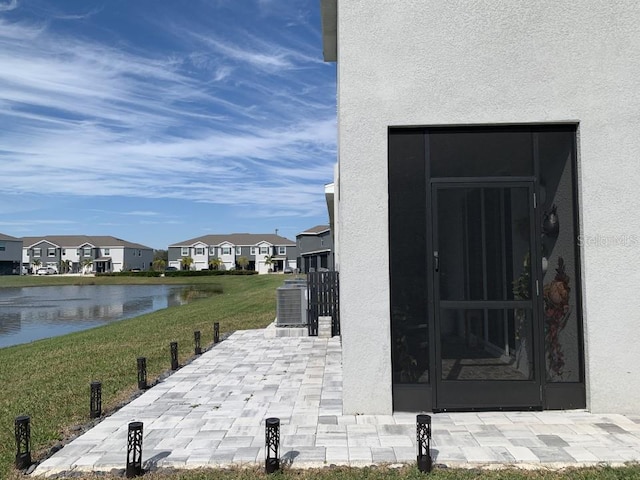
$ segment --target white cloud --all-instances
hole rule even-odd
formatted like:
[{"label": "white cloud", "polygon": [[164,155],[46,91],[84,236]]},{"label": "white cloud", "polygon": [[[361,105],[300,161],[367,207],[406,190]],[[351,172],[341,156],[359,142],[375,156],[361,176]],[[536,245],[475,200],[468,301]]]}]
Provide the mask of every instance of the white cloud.
[{"label": "white cloud", "polygon": [[8,1],[0,1],[0,12],[6,11],[10,11],[16,9],[18,6],[18,1],[16,0],[10,0]]},{"label": "white cloud", "polygon": [[157,216],[161,214],[159,212],[151,211],[131,211],[130,212],[126,212],[122,213],[125,215],[134,216]]},{"label": "white cloud", "polygon": [[284,69],[293,67],[293,63],[289,60],[284,52],[280,53],[271,53],[267,51],[259,51],[249,48],[243,48],[237,45],[221,41],[212,37],[207,37],[200,35],[196,35],[202,42],[218,51],[227,57],[238,61],[245,62],[255,67],[262,69]]},{"label": "white cloud", "polygon": [[17,221],[0,221],[0,225],[5,226],[20,226],[43,225],[58,225],[75,224],[78,222],[71,220],[66,220],[44,219],[29,219],[31,220]]},{"label": "white cloud", "polygon": [[[315,65],[315,60],[304,52],[250,35],[244,37],[249,45],[241,47],[228,40],[224,42],[196,32],[201,53],[204,43],[237,66],[200,54],[164,57],[143,52],[131,53],[88,41],[56,35],[42,25],[11,23],[0,18],[0,122],[5,126],[0,132],[1,194],[41,193],[41,185],[46,181],[47,193],[88,197],[117,195],[132,198],[163,198],[252,207],[258,215],[305,215],[325,209],[321,185],[331,180],[335,158],[335,116],[333,76],[319,80],[317,72],[291,79],[283,77],[279,71]],[[153,216],[156,212],[138,211],[124,213],[133,216]],[[247,67],[275,75],[250,75]],[[271,209],[262,208],[267,198]]]},{"label": "white cloud", "polygon": [[232,73],[233,69],[230,67],[224,66],[220,66],[222,67],[217,68],[215,72],[214,79],[216,81],[221,81],[228,77]]}]

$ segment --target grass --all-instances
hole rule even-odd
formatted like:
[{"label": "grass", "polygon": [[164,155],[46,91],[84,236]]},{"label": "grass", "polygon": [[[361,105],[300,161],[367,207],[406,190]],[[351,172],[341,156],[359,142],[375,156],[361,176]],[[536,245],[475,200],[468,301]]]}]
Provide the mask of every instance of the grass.
[{"label": "grass", "polygon": [[100,284],[132,283],[139,284],[181,284],[188,283],[222,287],[223,293],[181,306],[169,308],[138,317],[80,332],[17,346],[0,349],[0,478],[5,478],[11,472],[15,453],[13,422],[17,415],[26,414],[31,416],[32,446],[36,459],[49,447],[65,437],[74,425],[88,422],[89,385],[92,380],[100,380],[102,384],[103,411],[110,411],[137,390],[136,357],[146,356],[149,382],[170,367],[169,342],[178,341],[180,363],[185,362],[193,353],[193,331],[202,331],[202,346],[213,341],[213,322],[220,322],[220,332],[243,329],[260,328],[269,324],[275,317],[275,289],[282,284],[283,277],[274,275],[203,277],[188,279],[108,277],[92,278],[70,277],[1,277],[0,286],[51,285],[75,284],[79,281]]},{"label": "grass", "polygon": [[[217,469],[185,470],[181,471],[169,470],[147,473],[141,478],[145,480],[250,480],[254,479],[293,480],[472,480],[478,479],[495,480],[625,480],[640,479],[640,467],[634,466],[617,468],[601,467],[570,469],[559,471],[506,469],[502,470],[456,469],[436,469],[429,474],[420,473],[415,466],[407,466],[400,468],[383,467],[351,468],[344,467],[302,470],[285,470],[268,476],[260,468],[223,470]],[[72,480],[116,479],[122,476],[98,476],[93,475],[79,476],[75,474]],[[14,474],[10,480],[18,480],[19,476]]]},{"label": "grass", "polygon": [[[137,285],[182,284],[195,284],[216,282],[220,278],[228,278],[228,275],[214,276],[172,277],[114,276],[76,276],[54,275],[43,276],[33,275],[26,275],[22,276],[0,276],[0,288],[11,287],[47,286],[68,285],[112,285],[133,284]],[[279,284],[282,284],[282,276],[274,275],[270,276],[271,279],[279,279]]]}]

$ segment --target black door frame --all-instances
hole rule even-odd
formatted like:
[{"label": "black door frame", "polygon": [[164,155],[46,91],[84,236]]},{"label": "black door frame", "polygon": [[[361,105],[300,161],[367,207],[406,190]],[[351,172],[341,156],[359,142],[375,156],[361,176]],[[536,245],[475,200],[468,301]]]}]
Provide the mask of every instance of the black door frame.
[{"label": "black door frame", "polygon": [[540,279],[538,269],[533,266],[540,264],[539,253],[539,225],[537,221],[536,188],[535,176],[515,179],[511,177],[498,177],[496,178],[440,178],[431,180],[428,190],[430,210],[427,223],[430,233],[427,237],[429,243],[428,252],[436,252],[438,234],[437,201],[438,191],[446,189],[465,188],[526,188],[528,192],[529,226],[529,240],[532,270],[531,275],[532,299],[520,301],[447,301],[449,306],[457,308],[514,308],[521,306],[531,310],[531,330],[533,365],[533,376],[531,380],[506,381],[492,380],[445,380],[441,379],[440,304],[439,294],[440,288],[439,275],[435,264],[434,255],[427,255],[431,262],[428,274],[429,279],[430,313],[433,320],[430,324],[430,338],[433,339],[430,346],[430,377],[432,381],[432,397],[431,402],[434,411],[516,409],[542,409],[542,386],[544,362],[544,349],[543,345],[544,327],[541,321],[539,298]]},{"label": "black door frame", "polygon": [[[425,234],[421,244],[425,246],[426,253],[419,262],[419,267],[424,269],[425,333],[424,341],[428,344],[426,357],[428,361],[427,371],[429,379],[424,383],[393,380],[393,407],[395,411],[436,411],[435,372],[435,328],[433,319],[434,305],[432,241],[430,226],[433,213],[431,202],[431,185],[439,183],[473,181],[478,182],[509,181],[513,182],[533,181],[536,199],[542,198],[540,183],[541,176],[539,143],[542,134],[546,132],[570,132],[574,138],[570,159],[572,172],[571,179],[573,210],[572,222],[576,236],[580,233],[579,181],[579,164],[577,158],[578,123],[555,123],[550,124],[435,126],[398,126],[389,128],[389,165],[390,183],[393,162],[393,180],[403,185],[408,181],[402,176],[405,171],[419,172],[415,182],[408,184],[412,188],[419,188],[420,178],[424,181],[422,193],[424,209],[421,216],[426,222],[419,222]],[[431,178],[430,133],[443,130],[451,132],[509,130],[530,132],[532,140],[533,176],[492,177],[439,177]],[[575,261],[575,276],[572,293],[576,296],[577,331],[579,363],[579,377],[575,382],[547,380],[547,359],[545,331],[543,285],[539,283],[539,292],[537,300],[539,331],[544,333],[540,343],[538,371],[540,378],[542,410],[586,408],[584,327],[582,314],[583,304],[581,256],[581,249],[575,245],[573,254]],[[538,200],[535,213],[536,245],[534,249],[536,255],[542,255],[540,236],[544,209]],[[532,275],[543,280],[542,262],[532,263]],[[391,313],[392,337],[393,342],[394,314],[393,309]],[[503,405],[495,405],[488,410],[500,410]],[[391,265],[389,271],[392,283],[394,270]],[[480,408],[467,407],[462,410],[475,410]],[[423,164],[416,166],[420,159],[425,159]],[[395,368],[394,353],[390,359]],[[411,248],[406,240],[401,245]],[[411,321],[422,323],[417,317]],[[389,202],[391,211],[391,189]],[[390,241],[390,255],[393,249]]]}]

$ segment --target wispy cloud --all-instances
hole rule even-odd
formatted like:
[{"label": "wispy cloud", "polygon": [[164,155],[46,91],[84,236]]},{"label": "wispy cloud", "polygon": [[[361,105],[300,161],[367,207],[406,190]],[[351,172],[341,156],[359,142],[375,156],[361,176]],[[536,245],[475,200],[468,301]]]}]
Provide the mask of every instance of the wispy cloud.
[{"label": "wispy cloud", "polygon": [[[67,36],[54,30],[45,22],[11,22],[0,16],[0,124],[0,161],[3,171],[0,194],[42,194],[41,185],[46,182],[48,194],[82,197],[115,196],[130,198],[178,199],[205,203],[248,207],[258,216],[284,215],[297,216],[320,212],[325,208],[321,185],[330,180],[335,159],[335,116],[333,75],[305,43],[281,37],[268,39],[240,30],[235,38],[216,38],[205,28],[193,28],[182,44],[170,54],[163,55],[142,48],[125,49],[85,38]],[[134,210],[120,214],[141,217],[158,216],[156,211]],[[307,73],[288,79],[285,71],[310,69]],[[17,2],[0,2],[0,10],[16,8]]]},{"label": "wispy cloud", "polygon": [[197,34],[193,35],[208,46],[214,49],[228,58],[249,64],[254,67],[269,70],[275,70],[292,68],[295,66],[287,54],[283,51],[273,50],[270,52],[266,50],[260,51],[253,48],[243,47],[214,38]]},{"label": "wispy cloud", "polygon": [[123,212],[124,215],[135,216],[157,216],[161,214],[159,212],[151,211],[131,211],[129,212]]},{"label": "wispy cloud", "polygon": [[103,10],[102,8],[96,8],[98,9],[93,9],[85,13],[77,14],[57,14],[53,17],[60,20],[84,20],[89,18],[97,14]]},{"label": "wispy cloud", "polygon": [[66,220],[44,219],[28,219],[30,220],[14,221],[0,221],[0,225],[5,226],[22,226],[45,225],[60,225],[75,224],[78,222],[71,220]]},{"label": "wispy cloud", "polygon": [[0,12],[6,11],[10,11],[16,9],[18,6],[18,1],[16,0],[9,0],[7,1],[0,1]]}]

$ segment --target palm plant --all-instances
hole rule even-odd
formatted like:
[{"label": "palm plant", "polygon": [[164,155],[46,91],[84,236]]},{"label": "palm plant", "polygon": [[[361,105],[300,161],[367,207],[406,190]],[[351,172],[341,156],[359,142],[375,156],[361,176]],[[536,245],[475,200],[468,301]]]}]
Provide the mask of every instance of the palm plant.
[{"label": "palm plant", "polygon": [[191,267],[193,263],[193,261],[192,257],[188,256],[184,257],[182,257],[181,262],[181,269],[184,270],[191,270]]},{"label": "palm plant", "polygon": [[164,259],[160,258],[157,258],[153,260],[152,266],[153,270],[158,271],[162,271],[165,269],[166,263]]},{"label": "palm plant", "polygon": [[61,273],[69,273],[69,272],[71,269],[71,261],[69,260],[61,260],[60,263],[60,269]]},{"label": "palm plant", "polygon": [[83,274],[87,273],[87,270],[91,271],[90,270],[90,268],[93,264],[93,260],[89,258],[82,260],[82,270]]},{"label": "palm plant", "polygon": [[249,264],[249,259],[245,256],[241,256],[236,259],[237,266],[238,265],[244,271]]},{"label": "palm plant", "polygon": [[219,257],[215,257],[209,260],[209,268],[212,270],[219,270],[223,262],[222,261]]},{"label": "palm plant", "polygon": [[34,259],[32,262],[34,273],[42,264],[41,260],[39,259]]},{"label": "palm plant", "polygon": [[271,255],[267,256],[265,256],[264,263],[269,267],[267,271],[271,272],[274,270],[270,267],[273,265],[273,256]]}]

